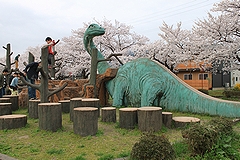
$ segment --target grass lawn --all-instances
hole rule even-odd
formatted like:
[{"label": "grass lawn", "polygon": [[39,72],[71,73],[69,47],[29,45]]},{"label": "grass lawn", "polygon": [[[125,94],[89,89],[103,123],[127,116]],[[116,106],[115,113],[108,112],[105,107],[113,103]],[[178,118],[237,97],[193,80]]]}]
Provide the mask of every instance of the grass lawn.
[{"label": "grass lawn", "polygon": [[[137,129],[131,130],[122,129],[118,127],[118,123],[107,123],[101,122],[99,117],[98,132],[96,136],[82,137],[73,133],[73,124],[70,120],[69,114],[64,113],[62,116],[63,120],[62,122],[63,128],[56,132],[45,131],[38,128],[38,119],[32,119],[28,118],[27,126],[23,128],[8,130],[0,130],[0,153],[2,153],[21,160],[105,160],[129,156],[133,145],[138,141],[141,136],[141,132]],[[162,130],[157,133],[159,135],[164,134],[172,144],[178,144],[183,141],[180,129],[168,129],[162,126]],[[197,114],[173,112],[173,116],[188,116],[200,118],[202,123],[203,123],[217,117],[215,116],[203,115]],[[186,159],[186,157],[190,157],[190,153],[186,147],[180,145],[177,149],[177,159]],[[20,109],[12,114],[24,114],[28,115],[27,109]],[[240,135],[240,123],[237,123],[233,128]],[[118,116],[118,109],[117,111],[117,118]]]}]

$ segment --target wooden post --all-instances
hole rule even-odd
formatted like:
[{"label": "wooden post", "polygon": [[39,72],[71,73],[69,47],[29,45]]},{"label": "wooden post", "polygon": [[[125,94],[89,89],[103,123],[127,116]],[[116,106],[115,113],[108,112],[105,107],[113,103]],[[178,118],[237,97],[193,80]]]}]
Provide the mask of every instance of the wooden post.
[{"label": "wooden post", "polygon": [[94,86],[93,95],[94,93],[94,99],[96,96],[96,82],[97,72],[98,58],[97,60],[98,56],[98,52],[96,48],[93,48],[91,51],[91,64],[90,73],[90,77],[89,84]]},{"label": "wooden post", "polygon": [[138,119],[137,116],[137,112],[138,108],[122,108],[120,109],[119,110],[119,124],[120,128],[130,129],[134,129],[137,124]]},{"label": "wooden post", "polygon": [[70,121],[73,121],[73,112],[74,108],[79,107],[82,101],[82,98],[73,98],[71,99],[70,100]]},{"label": "wooden post", "polygon": [[32,118],[37,119],[38,117],[38,105],[40,102],[40,100],[29,100],[29,109],[28,110],[29,114],[29,118]]},{"label": "wooden post", "polygon": [[172,124],[172,113],[170,112],[162,112],[162,115],[163,123],[167,128],[171,128]]},{"label": "wooden post", "polygon": [[62,112],[65,113],[69,113],[70,111],[70,100],[62,100],[58,102],[61,103]]},{"label": "wooden post", "polygon": [[13,129],[18,128],[25,127],[27,123],[27,116],[25,115],[19,115],[15,114],[17,115],[6,115],[0,116],[0,130],[7,129]]},{"label": "wooden post", "polygon": [[0,116],[3,115],[8,115],[12,114],[11,103],[0,103]]},{"label": "wooden post", "polygon": [[78,134],[82,136],[87,136],[96,135],[96,134],[98,130],[98,109],[93,107],[77,107],[79,108],[74,108],[74,112],[73,129],[75,134]]},{"label": "wooden post", "polygon": [[47,130],[51,131],[56,132],[57,130],[62,128],[62,115],[61,104],[59,103],[39,103],[38,106],[38,110],[39,124],[39,128],[42,130]]},{"label": "wooden post", "polygon": [[116,108],[114,107],[104,107],[102,108],[101,109],[101,121],[104,122],[114,122],[115,124],[116,120]]},{"label": "wooden post", "polygon": [[12,111],[15,111],[19,109],[19,101],[18,97],[20,96],[16,95],[3,95],[3,98],[10,98],[10,103],[12,103]]},{"label": "wooden post", "polygon": [[153,131],[153,132],[161,130],[162,124],[162,108],[158,107],[140,107],[142,108],[138,108],[138,126],[139,130],[144,131]]}]

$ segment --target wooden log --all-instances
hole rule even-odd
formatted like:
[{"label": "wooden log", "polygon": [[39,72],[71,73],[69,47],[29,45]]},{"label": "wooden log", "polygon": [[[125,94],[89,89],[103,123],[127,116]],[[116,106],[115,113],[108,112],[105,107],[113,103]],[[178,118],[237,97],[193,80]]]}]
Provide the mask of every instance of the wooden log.
[{"label": "wooden log", "polygon": [[104,107],[102,108],[101,109],[101,121],[104,122],[114,122],[115,124],[116,120],[116,108],[114,107]]},{"label": "wooden log", "polygon": [[70,121],[73,121],[73,112],[74,108],[75,108],[79,107],[82,101],[82,98],[73,98],[71,99],[70,100],[70,113],[69,111],[70,115]]},{"label": "wooden log", "polygon": [[59,103],[39,103],[38,106],[38,110],[39,124],[39,128],[42,130],[47,130],[51,131],[56,132],[57,130],[62,128],[62,115],[61,104]]},{"label": "wooden log", "polygon": [[62,100],[58,102],[61,103],[62,112],[65,113],[69,113],[70,111],[70,100]]},{"label": "wooden log", "polygon": [[3,98],[10,98],[10,103],[12,103],[12,111],[15,111],[19,109],[19,101],[18,97],[20,96],[16,95],[3,95]]},{"label": "wooden log", "polygon": [[78,134],[82,136],[89,136],[96,135],[96,134],[98,130],[98,108],[92,107],[77,107],[79,108],[74,108],[74,112],[73,129],[75,134]]},{"label": "wooden log", "polygon": [[139,130],[143,131],[153,131],[153,132],[161,130],[162,124],[162,108],[158,107],[140,107],[142,108],[138,108],[138,126]]},{"label": "wooden log", "polygon": [[38,117],[38,105],[40,102],[40,100],[29,100],[29,106],[28,110],[29,114],[29,118],[32,118],[37,119]]},{"label": "wooden log", "polygon": [[179,128],[183,128],[190,124],[191,123],[200,123],[200,119],[199,118],[191,117],[174,117],[172,118],[173,120],[174,127]]},{"label": "wooden log", "polygon": [[12,114],[11,103],[0,103],[0,116],[5,115],[11,115]]},{"label": "wooden log", "polygon": [[98,115],[100,118],[100,100],[96,98],[84,98],[83,97],[82,102],[79,107],[93,107],[98,108]]},{"label": "wooden log", "polygon": [[13,129],[25,127],[27,123],[27,116],[25,115],[13,114],[15,115],[6,115],[0,116],[0,130],[7,129]]},{"label": "wooden log", "polygon": [[171,128],[172,124],[172,113],[170,112],[162,112],[162,117],[163,123],[167,128]]},{"label": "wooden log", "polygon": [[137,124],[138,120],[137,113],[138,108],[123,108],[119,109],[119,127],[121,128],[130,129],[134,129]]}]

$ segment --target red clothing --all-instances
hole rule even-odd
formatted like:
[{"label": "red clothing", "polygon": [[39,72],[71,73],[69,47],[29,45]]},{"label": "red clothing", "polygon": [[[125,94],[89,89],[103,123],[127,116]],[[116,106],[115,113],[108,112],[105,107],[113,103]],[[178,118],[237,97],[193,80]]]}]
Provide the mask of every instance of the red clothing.
[{"label": "red clothing", "polygon": [[54,51],[53,51],[52,47],[56,44],[54,40],[49,44],[48,49],[49,54],[50,54],[54,55]]}]

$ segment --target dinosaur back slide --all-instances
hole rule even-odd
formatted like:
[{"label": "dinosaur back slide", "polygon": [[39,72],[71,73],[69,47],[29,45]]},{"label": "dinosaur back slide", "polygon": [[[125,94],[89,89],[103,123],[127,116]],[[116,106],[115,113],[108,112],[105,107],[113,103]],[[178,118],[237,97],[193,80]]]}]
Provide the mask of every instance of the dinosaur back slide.
[{"label": "dinosaur back slide", "polygon": [[230,117],[240,117],[240,102],[230,101],[220,99],[209,96],[199,91],[192,87],[187,84],[161,64],[157,62],[159,66],[160,66],[162,74],[162,75],[166,80],[169,86],[168,85],[168,89],[164,90],[166,91],[164,95],[161,99],[160,101],[160,105],[165,107],[167,109],[182,111],[185,111],[195,113],[202,113],[206,114],[223,116]]},{"label": "dinosaur back slide", "polygon": [[121,66],[118,70],[116,77],[108,82],[106,86],[109,92],[113,99],[113,106],[132,106],[136,107],[153,106],[159,106],[163,108],[163,109],[172,110],[195,113],[200,113],[212,115],[216,115],[228,117],[240,117],[240,102],[229,101],[211,97],[195,89],[187,84],[179,78],[163,65],[155,61],[153,61],[147,58],[138,58]]}]

